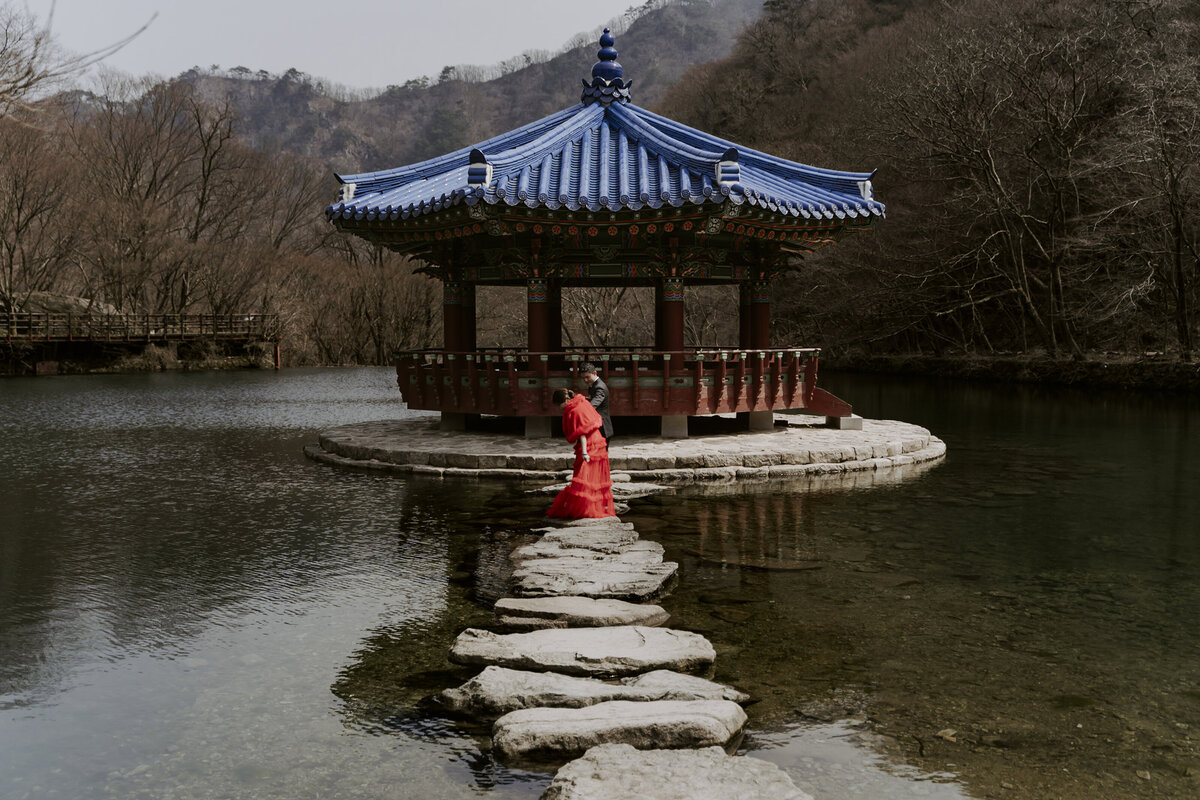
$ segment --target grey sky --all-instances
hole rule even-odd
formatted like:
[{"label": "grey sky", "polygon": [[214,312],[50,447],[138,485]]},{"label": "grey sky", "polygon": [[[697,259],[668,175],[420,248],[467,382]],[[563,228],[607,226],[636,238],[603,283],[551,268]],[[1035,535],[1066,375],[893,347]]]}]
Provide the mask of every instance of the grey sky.
[{"label": "grey sky", "polygon": [[[639,0],[360,0],[347,4],[324,0],[57,0],[52,28],[60,44],[76,52],[91,51],[124,38],[158,13],[148,29],[105,63],[135,75],[151,73],[169,77],[194,66],[246,67],[278,74],[291,67],[351,87],[383,87],[423,75],[436,76],[445,65],[494,63],[529,49],[557,49],[577,33],[588,32],[622,14]],[[52,0],[12,0],[45,21]]]}]

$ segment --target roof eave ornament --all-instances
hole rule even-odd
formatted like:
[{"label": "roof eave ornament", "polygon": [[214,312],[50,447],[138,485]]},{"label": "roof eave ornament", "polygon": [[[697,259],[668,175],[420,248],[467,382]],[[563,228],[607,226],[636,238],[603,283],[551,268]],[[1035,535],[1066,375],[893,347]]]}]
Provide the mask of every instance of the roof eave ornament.
[{"label": "roof eave ornament", "polygon": [[618,53],[613,46],[615,41],[609,29],[605,28],[599,40],[600,48],[597,54],[598,60],[592,69],[592,80],[590,84],[584,79],[581,100],[584,105],[598,102],[606,106],[614,102],[622,104],[629,103],[631,99],[629,90],[633,82],[623,80],[623,68],[616,60]]}]

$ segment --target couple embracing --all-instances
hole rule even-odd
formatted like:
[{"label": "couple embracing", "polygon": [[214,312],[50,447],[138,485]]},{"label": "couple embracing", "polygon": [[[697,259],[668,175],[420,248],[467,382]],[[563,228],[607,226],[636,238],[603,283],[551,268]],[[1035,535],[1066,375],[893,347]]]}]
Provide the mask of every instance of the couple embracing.
[{"label": "couple embracing", "polygon": [[565,438],[575,446],[575,458],[571,482],[556,497],[546,516],[567,519],[594,518],[615,516],[607,443],[612,434],[612,424],[609,412],[609,389],[592,364],[584,363],[579,370],[588,388],[587,396],[565,389],[556,389],[551,399],[562,411],[562,425]]}]

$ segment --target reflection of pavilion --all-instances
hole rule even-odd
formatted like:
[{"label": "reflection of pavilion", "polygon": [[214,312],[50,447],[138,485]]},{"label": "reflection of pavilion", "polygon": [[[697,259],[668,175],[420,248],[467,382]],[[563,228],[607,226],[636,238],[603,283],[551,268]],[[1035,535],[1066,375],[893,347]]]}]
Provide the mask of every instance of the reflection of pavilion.
[{"label": "reflection of pavilion", "polygon": [[[399,386],[410,408],[442,411],[444,428],[463,428],[479,413],[525,417],[528,435],[548,435],[553,388],[580,385],[577,369],[585,355],[563,349],[561,299],[563,287],[626,285],[655,289],[655,347],[615,347],[588,353],[611,388],[613,416],[660,416],[664,436],[686,436],[688,415],[747,412],[751,428],[770,428],[773,410],[800,409],[837,418],[850,417],[850,405],[816,387],[818,349],[770,345],[770,279],[797,268],[799,258],[854,231],[870,228],[885,208],[872,198],[870,174],[822,170],[743,148],[634,106],[608,30],[580,104],[469,148],[411,166],[342,177],[342,198],[325,211],[336,227],[426,262],[425,272],[444,281],[444,348],[400,353],[396,358]],[[738,285],[740,330],[737,346],[699,348],[684,346],[685,287],[706,284]],[[528,347],[520,349],[483,349],[476,346],[476,307],[479,286],[518,285],[527,288]]]}]

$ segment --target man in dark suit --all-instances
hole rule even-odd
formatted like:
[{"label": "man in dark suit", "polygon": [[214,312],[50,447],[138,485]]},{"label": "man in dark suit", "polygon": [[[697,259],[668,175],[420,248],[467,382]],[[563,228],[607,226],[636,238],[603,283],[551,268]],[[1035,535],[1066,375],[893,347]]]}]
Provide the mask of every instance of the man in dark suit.
[{"label": "man in dark suit", "polygon": [[602,425],[601,432],[606,440],[610,439],[613,433],[612,422],[609,411],[609,390],[606,384],[599,376],[595,366],[586,362],[580,366],[580,372],[584,381],[587,385],[589,401],[602,417]]}]

